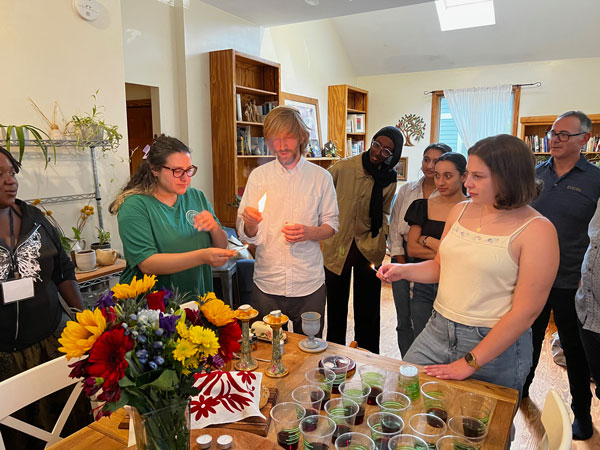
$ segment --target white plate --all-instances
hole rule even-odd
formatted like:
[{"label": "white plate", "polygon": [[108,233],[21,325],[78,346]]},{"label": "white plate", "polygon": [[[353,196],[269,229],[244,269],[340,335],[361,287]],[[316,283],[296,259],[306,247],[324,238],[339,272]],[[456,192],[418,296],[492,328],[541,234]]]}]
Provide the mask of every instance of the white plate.
[{"label": "white plate", "polygon": [[322,339],[318,338],[314,338],[316,342],[317,340],[318,346],[314,348],[310,348],[305,345],[308,340],[308,338],[306,338],[298,343],[299,348],[303,351],[309,353],[319,353],[323,351],[328,348],[328,343]]}]

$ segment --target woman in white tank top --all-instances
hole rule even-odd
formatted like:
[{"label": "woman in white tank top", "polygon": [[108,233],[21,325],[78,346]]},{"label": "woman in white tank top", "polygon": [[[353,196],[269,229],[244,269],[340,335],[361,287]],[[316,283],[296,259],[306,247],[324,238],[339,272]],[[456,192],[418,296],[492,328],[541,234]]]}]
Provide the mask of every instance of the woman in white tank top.
[{"label": "woman in white tank top", "polygon": [[527,204],[538,194],[534,171],[535,160],[529,148],[518,138],[508,135],[499,135],[481,140],[470,148],[465,185],[472,200],[457,204],[448,216],[439,250],[435,259],[415,264],[386,264],[379,269],[378,276],[387,282],[405,279],[422,283],[439,283],[439,290],[434,305],[434,312],[425,329],[409,349],[404,360],[425,366],[425,373],[439,378],[460,380],[471,377],[521,390],[530,366],[532,349],[530,326],[542,310],[558,269],[559,251],[557,235],[553,225]]}]

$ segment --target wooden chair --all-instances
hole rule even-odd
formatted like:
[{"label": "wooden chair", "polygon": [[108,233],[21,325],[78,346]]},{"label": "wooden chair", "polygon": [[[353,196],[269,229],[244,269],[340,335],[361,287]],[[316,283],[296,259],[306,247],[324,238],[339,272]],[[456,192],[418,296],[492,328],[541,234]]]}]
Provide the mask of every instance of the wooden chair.
[{"label": "wooden chair", "polygon": [[545,430],[545,434],[539,446],[539,450],[567,450],[571,448],[572,438],[572,433],[571,422],[567,407],[562,400],[559,395],[555,390],[550,390],[546,397],[542,413],[541,420]]},{"label": "wooden chair", "polygon": [[[61,440],[60,434],[82,389],[81,380],[68,377],[71,370],[67,365],[76,361],[74,359],[69,362],[63,356],[30,369],[4,381],[0,382],[0,423],[46,442],[48,446]],[[66,387],[75,384],[75,385],[52,431],[48,432],[11,416],[12,414],[35,401],[45,397]],[[5,450],[4,442],[0,433],[0,450]]]}]

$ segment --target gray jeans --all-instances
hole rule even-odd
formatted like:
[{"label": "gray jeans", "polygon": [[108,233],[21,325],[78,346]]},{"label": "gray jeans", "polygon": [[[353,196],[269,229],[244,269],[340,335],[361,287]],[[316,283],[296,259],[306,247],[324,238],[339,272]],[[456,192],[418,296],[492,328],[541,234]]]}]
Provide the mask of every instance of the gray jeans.
[{"label": "gray jeans", "polygon": [[321,325],[319,333],[315,336],[321,337],[323,332],[325,308],[326,294],[325,284],[311,294],[299,297],[288,297],[268,294],[261,291],[254,283],[252,293],[252,306],[259,311],[258,320],[260,320],[274,310],[281,310],[282,313],[288,316],[293,325],[294,332],[302,334],[302,323],[301,314],[310,311],[321,313]]}]

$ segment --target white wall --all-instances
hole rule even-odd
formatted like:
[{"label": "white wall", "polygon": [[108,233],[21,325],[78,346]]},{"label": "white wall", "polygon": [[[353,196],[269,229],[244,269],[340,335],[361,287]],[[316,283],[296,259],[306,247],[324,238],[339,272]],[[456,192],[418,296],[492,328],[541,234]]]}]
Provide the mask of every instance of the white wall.
[{"label": "white wall", "polygon": [[321,129],[323,145],[327,140],[328,85],[345,84],[356,85],[357,77],[353,70],[345,50],[335,28],[329,19],[275,27],[266,29],[262,47],[261,54],[264,58],[279,62],[281,66],[281,75],[282,91],[318,99],[320,113]]},{"label": "white wall", "polygon": [[[52,115],[53,104],[56,99],[68,120],[73,114],[81,114],[91,110],[92,102],[91,96],[99,88],[98,104],[105,107],[105,122],[117,125],[124,136],[123,143],[118,153],[98,158],[100,183],[103,198],[105,226],[114,236],[118,236],[115,219],[108,214],[106,208],[128,175],[124,75],[120,0],[102,0],[101,5],[101,17],[93,22],[87,22],[75,14],[70,0],[50,1],[44,0],[2,1],[3,24],[0,28],[0,42],[4,42],[3,49],[4,66],[0,73],[0,84],[3,89],[3,97],[0,103],[0,123],[17,124],[32,124],[48,131],[48,127],[26,99],[31,96],[48,117]],[[19,198],[25,199],[93,192],[93,185],[89,150],[59,149],[58,164],[51,163],[45,171],[39,150],[32,148],[27,150],[23,163],[23,170],[19,176]],[[69,230],[75,224],[79,209],[84,205],[85,200],[49,206],[65,230]],[[83,234],[89,243],[95,241],[97,217],[93,217]]]},{"label": "white wall", "polygon": [[600,72],[600,58],[575,59],[488,66],[449,70],[364,77],[360,77],[358,81],[359,87],[369,90],[369,129],[371,133],[386,125],[395,125],[404,114],[415,113],[424,118],[427,125],[424,139],[413,147],[405,147],[403,155],[409,158],[408,180],[414,180],[418,178],[423,149],[429,144],[429,138],[431,115],[431,95],[424,95],[424,91],[497,85],[527,83],[540,81],[543,85],[539,88],[521,88],[520,116],[529,116],[558,114],[573,109],[579,109],[587,113],[600,113],[600,89],[597,89],[597,79]]}]

